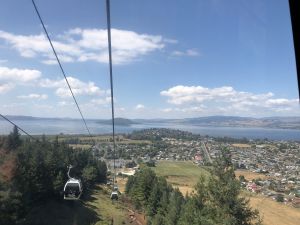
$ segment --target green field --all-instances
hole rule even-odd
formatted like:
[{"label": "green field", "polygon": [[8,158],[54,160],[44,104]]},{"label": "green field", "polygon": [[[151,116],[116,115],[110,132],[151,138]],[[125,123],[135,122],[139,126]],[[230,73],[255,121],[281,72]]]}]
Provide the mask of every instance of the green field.
[{"label": "green field", "polygon": [[174,187],[178,187],[183,193],[189,192],[189,193],[193,191],[194,187],[197,183],[198,182],[200,177],[204,175],[204,176],[208,176],[208,172],[204,169],[194,164],[190,161],[158,161],[156,167],[153,168],[157,175],[165,177],[169,183],[171,183]]}]

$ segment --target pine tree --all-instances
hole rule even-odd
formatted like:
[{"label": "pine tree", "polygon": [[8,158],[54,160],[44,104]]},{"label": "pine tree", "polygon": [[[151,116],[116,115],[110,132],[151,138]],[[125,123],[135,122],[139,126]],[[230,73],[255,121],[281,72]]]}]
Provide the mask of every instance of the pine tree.
[{"label": "pine tree", "polygon": [[148,199],[147,206],[147,214],[149,217],[153,217],[157,213],[158,207],[159,209],[160,200],[162,193],[158,184],[158,182],[154,182],[152,190],[150,195]]},{"label": "pine tree", "polygon": [[15,125],[13,129],[13,130],[8,136],[7,140],[7,144],[6,144],[8,149],[11,150],[15,150],[21,145],[22,141],[21,141],[19,132],[17,127]]},{"label": "pine tree", "polygon": [[94,166],[90,165],[89,165],[85,167],[82,172],[82,177],[85,185],[89,187],[90,187],[96,182],[97,174],[97,170]]},{"label": "pine tree", "polygon": [[192,224],[207,225],[212,224],[221,225],[221,224],[228,225],[245,225],[260,224],[260,220],[257,211],[253,211],[249,206],[247,200],[240,196],[240,182],[235,178],[234,169],[231,162],[231,157],[227,149],[223,149],[220,157],[215,162],[211,171],[211,176],[201,178],[196,187],[196,194],[187,199],[187,203],[185,204],[184,209],[179,222],[180,225]]},{"label": "pine tree", "polygon": [[170,195],[170,199],[165,218],[165,224],[168,225],[177,225],[179,217],[180,217],[181,210],[182,204],[183,206],[184,199],[179,189],[175,189]]}]

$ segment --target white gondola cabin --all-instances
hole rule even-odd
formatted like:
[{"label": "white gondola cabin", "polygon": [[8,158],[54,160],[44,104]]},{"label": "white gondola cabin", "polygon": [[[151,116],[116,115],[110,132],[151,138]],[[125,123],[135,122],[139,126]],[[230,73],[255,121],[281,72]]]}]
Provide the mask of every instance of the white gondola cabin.
[{"label": "white gondola cabin", "polygon": [[67,182],[64,187],[64,199],[67,200],[78,200],[80,197],[82,193],[82,184],[80,180],[72,178],[70,178]]},{"label": "white gondola cabin", "polygon": [[82,185],[81,180],[73,178],[70,175],[70,171],[72,168],[72,166],[70,164],[68,171],[67,176],[68,174],[69,179],[66,183],[64,187],[64,199],[67,200],[78,200],[80,197],[82,193],[83,189]]},{"label": "white gondola cabin", "polygon": [[113,191],[111,194],[110,198],[113,200],[118,200],[118,191]]}]

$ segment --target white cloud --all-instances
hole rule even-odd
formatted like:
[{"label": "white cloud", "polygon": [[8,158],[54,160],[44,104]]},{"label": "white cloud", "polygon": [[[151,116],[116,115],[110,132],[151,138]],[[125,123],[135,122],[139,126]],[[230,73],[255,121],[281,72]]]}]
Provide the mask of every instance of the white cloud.
[{"label": "white cloud", "polygon": [[180,56],[184,55],[184,52],[176,50],[177,51],[174,51],[170,54],[173,56]]},{"label": "white cloud", "polygon": [[198,56],[201,54],[195,49],[188,49],[184,51],[179,51],[177,50],[172,52],[171,55],[174,56],[188,56],[195,57],[193,56]]},{"label": "white cloud", "polygon": [[26,103],[22,102],[17,102],[19,103],[11,102],[13,103],[5,104],[0,105],[0,106],[4,108],[8,108],[13,109],[26,106]]},{"label": "white cloud", "polygon": [[288,99],[280,98],[278,99],[270,99],[266,101],[267,105],[270,106],[289,106],[294,105],[300,102],[299,101],[298,99]]},{"label": "white cloud", "polygon": [[135,106],[136,111],[137,110],[141,110],[146,108],[145,107],[143,104],[139,104]]},{"label": "white cloud", "polygon": [[116,113],[122,113],[126,111],[127,110],[123,107],[117,107],[116,109]]},{"label": "white cloud", "polygon": [[7,61],[8,60],[0,59],[0,64],[6,63]]},{"label": "white cloud", "polygon": [[[19,52],[21,56],[27,58],[31,58],[39,56],[50,59],[54,58],[51,47],[47,39],[42,33],[38,35],[17,35],[7,32],[0,30],[0,38],[6,41],[11,47]],[[53,43],[61,60],[64,61],[64,57],[78,56],[82,53],[81,49],[77,46],[69,43],[64,43],[54,40]]]},{"label": "white cloud", "polygon": [[50,109],[53,113],[53,110],[57,110],[57,107],[52,106],[54,105],[44,104],[33,104],[33,107],[38,111],[50,112]]},{"label": "white cloud", "polygon": [[174,110],[171,108],[165,108],[161,110],[162,112],[167,113],[172,112]]},{"label": "white cloud", "polygon": [[161,95],[167,97],[167,102],[177,107],[175,108],[168,108],[162,111],[164,112],[173,111],[180,111],[189,113],[192,112],[202,112],[208,114],[242,114],[254,115],[260,114],[284,111],[299,112],[299,106],[298,99],[275,98],[273,93],[269,92],[268,93],[256,94],[248,92],[238,91],[232,87],[226,86],[214,88],[210,88],[199,86],[185,86],[179,85],[160,92]]},{"label": "white cloud", "polygon": [[1,67],[0,65],[0,93],[5,93],[11,90],[17,85],[22,85],[34,83],[41,76],[41,72],[37,70],[25,69],[10,68],[6,67]]},{"label": "white cloud", "polygon": [[205,106],[201,105],[199,106],[194,106],[181,109],[179,111],[191,113],[189,112],[205,112],[203,111],[207,108]]},{"label": "white cloud", "polygon": [[167,113],[173,112],[190,113],[201,113],[205,111],[207,107],[203,105],[201,105],[199,106],[182,107],[180,108],[181,107],[169,108],[165,108],[161,110],[162,112]]},{"label": "white cloud", "polygon": [[[92,96],[105,94],[105,91],[96,86],[94,82],[84,82],[76,78],[69,76],[67,78],[70,85],[75,96],[76,95],[87,95]],[[69,89],[66,83],[65,79],[55,80],[46,79],[42,79],[39,84],[41,87],[50,88],[55,88],[56,90],[55,92],[57,96],[58,96],[62,98],[68,97],[72,97]]]},{"label": "white cloud", "polygon": [[21,69],[4,67],[0,67],[0,81],[17,82],[28,82],[33,81],[37,79],[41,76],[41,72],[37,70],[25,69]]},{"label": "white cloud", "polygon": [[62,106],[61,107],[74,105],[74,102],[60,101],[59,103],[58,101],[58,106]]},{"label": "white cloud", "polygon": [[[122,64],[130,62],[136,60],[140,56],[145,55],[151,52],[162,49],[164,45],[162,36],[157,35],[139,34],[135,32],[126,30],[112,29],[112,40],[113,62],[117,64]],[[90,60],[104,63],[108,63],[107,46],[107,30],[103,29],[82,29],[79,28],[68,31],[67,33],[72,41],[77,43],[77,45],[86,50],[78,59],[80,61],[86,61]],[[77,37],[76,41],[75,41],[74,37]]]},{"label": "white cloud", "polygon": [[[108,63],[107,46],[107,29],[87,29],[75,28],[64,33],[64,35],[57,35],[56,37],[52,37],[53,44],[62,62],[75,62],[94,61],[104,63]],[[125,64],[137,60],[142,56],[164,48],[165,43],[175,42],[175,40],[169,39],[163,39],[163,37],[159,35],[140,34],[132,31],[117,29],[112,29],[112,40],[113,62],[116,64]],[[0,38],[6,41],[11,47],[19,52],[21,56],[28,58],[39,57],[43,63],[50,65],[56,63],[51,49],[47,39],[43,34],[35,35],[18,35],[0,30]]]},{"label": "white cloud", "polygon": [[162,96],[166,96],[169,97],[168,102],[172,104],[179,105],[189,103],[197,102],[201,102],[215,98],[231,97],[235,97],[236,92],[232,87],[228,87],[224,86],[225,87],[215,88],[211,89],[200,86],[183,86],[179,85],[171,88],[160,93]]},{"label": "white cloud", "polygon": [[89,102],[92,104],[97,105],[107,105],[111,103],[111,97],[108,96],[104,98],[93,99]]},{"label": "white cloud", "polygon": [[194,49],[189,49],[186,51],[186,55],[189,56],[199,56],[200,55],[198,51]]},{"label": "white cloud", "polygon": [[0,84],[0,94],[3,93],[5,93],[9,91],[14,88],[14,85],[10,83],[5,83],[7,84]]},{"label": "white cloud", "polygon": [[31,93],[33,94],[25,95],[18,96],[18,98],[25,99],[31,99],[44,100],[48,98],[49,97],[45,94],[37,94]]},{"label": "white cloud", "polygon": [[[58,65],[58,63],[56,59],[51,55],[50,54],[49,59],[45,60],[42,60],[41,62],[48,65]],[[63,55],[60,54],[59,56],[59,60],[62,62],[74,62],[74,60],[71,56]]]}]

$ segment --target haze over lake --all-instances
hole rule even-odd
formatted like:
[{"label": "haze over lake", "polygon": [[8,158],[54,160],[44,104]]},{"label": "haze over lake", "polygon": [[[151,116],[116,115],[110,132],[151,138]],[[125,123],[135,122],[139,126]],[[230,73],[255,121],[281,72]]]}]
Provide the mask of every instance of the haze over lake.
[{"label": "haze over lake", "polygon": [[[141,123],[133,124],[126,126],[116,126],[116,133],[128,133],[137,130],[148,128],[165,128],[178,129],[204,135],[224,137],[224,136],[231,137],[240,138],[247,137],[245,138],[255,139],[257,138],[262,139],[266,138],[274,140],[296,140],[300,141],[300,129],[287,129],[265,128],[256,128],[234,127],[202,126],[197,126],[164,122],[165,123],[155,122],[143,122]],[[73,119],[41,119],[35,120],[22,118],[24,119],[20,119],[14,120],[18,125],[31,134],[35,135],[38,134],[54,135],[63,133],[64,134],[87,134],[86,130],[81,120]],[[92,134],[106,134],[111,133],[112,129],[111,124],[102,124],[95,120],[87,120],[88,126]],[[7,134],[12,130],[13,126],[6,121],[0,119],[0,134]]]}]

